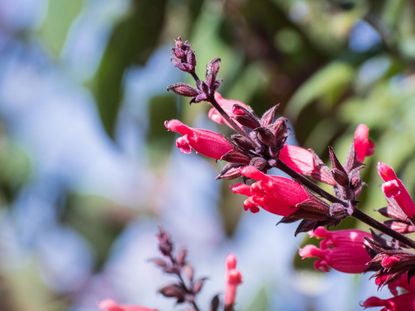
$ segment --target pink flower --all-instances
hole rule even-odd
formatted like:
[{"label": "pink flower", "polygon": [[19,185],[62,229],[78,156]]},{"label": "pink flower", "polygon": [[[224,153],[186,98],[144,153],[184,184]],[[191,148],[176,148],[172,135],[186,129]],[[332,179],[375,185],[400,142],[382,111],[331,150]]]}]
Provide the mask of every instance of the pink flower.
[{"label": "pink flower", "polygon": [[371,259],[366,250],[363,243],[365,237],[370,237],[370,234],[359,230],[343,230],[329,231],[323,227],[319,227],[310,234],[311,236],[324,239],[320,243],[320,248],[313,245],[307,245],[298,251],[302,259],[309,258],[318,258],[314,264],[315,269],[320,271],[327,272],[332,268],[338,271],[348,273],[360,273],[365,272],[367,268],[367,264]]},{"label": "pink flower", "polygon": [[240,271],[236,268],[237,262],[236,256],[230,253],[226,259],[226,283],[225,298],[224,303],[225,301],[225,306],[230,306],[235,304],[236,298],[237,287],[242,283],[242,275]]},{"label": "pink flower", "polygon": [[[233,107],[234,105],[238,105],[243,107],[250,111],[252,111],[251,107],[244,103],[240,101],[232,99],[226,99],[222,97],[220,93],[216,92],[215,93],[215,98],[218,103],[222,108],[231,118],[234,117],[234,112]],[[223,125],[224,124],[230,126],[227,122],[222,116],[215,108],[211,108],[208,113],[208,117],[213,121],[216,123]]]},{"label": "pink flower", "polygon": [[376,277],[376,285],[381,286],[383,286],[386,282],[390,291],[394,296],[398,295],[398,291],[397,288],[399,287],[404,289],[409,292],[414,292],[415,294],[415,278],[413,277],[410,278],[409,283],[408,280],[408,275],[409,274],[405,273],[401,275],[396,279],[391,282],[387,283],[388,282],[388,281],[391,277],[391,275],[387,275],[387,274]]},{"label": "pink flower", "polygon": [[115,302],[115,301],[108,299],[99,303],[99,308],[103,311],[158,311],[155,309],[145,307],[129,305],[120,305]]},{"label": "pink flower", "polygon": [[191,153],[192,149],[208,157],[218,160],[224,155],[233,149],[232,144],[223,136],[215,132],[203,129],[195,129],[190,127],[178,120],[165,121],[165,126],[169,131],[173,131],[183,135],[176,140],[176,146],[184,153]]},{"label": "pink flower", "polygon": [[366,308],[375,307],[379,307],[384,306],[380,311],[408,311],[415,310],[415,293],[407,293],[387,299],[381,299],[377,297],[371,297],[367,299],[363,302],[362,307]]},{"label": "pink flower", "polygon": [[415,215],[415,204],[410,195],[408,191],[400,179],[396,175],[393,169],[389,166],[379,161],[378,166],[378,173],[384,181],[382,185],[382,190],[385,196],[390,203],[395,205],[399,207],[408,217],[413,218]]},{"label": "pink flower", "polygon": [[315,154],[308,150],[300,147],[286,144],[282,148],[279,153],[279,159],[290,168],[298,173],[308,176],[310,176],[318,180],[331,185],[335,185],[335,182],[328,168],[321,161]]},{"label": "pink flower", "polygon": [[249,210],[252,212],[259,212],[259,206],[268,211],[269,212],[283,216],[287,216],[297,211],[296,205],[308,199],[309,195],[299,183],[287,178],[276,176],[267,175],[252,166],[247,166],[241,170],[241,174],[246,177],[257,181],[251,185],[237,184],[233,185],[231,190],[235,193],[248,196],[248,199],[244,203],[245,210]]},{"label": "pink flower", "polygon": [[356,128],[355,132],[354,133],[354,146],[356,157],[356,159],[360,162],[364,162],[365,158],[372,155],[374,152],[375,146],[373,142],[369,138],[369,128],[364,124],[359,124]]}]

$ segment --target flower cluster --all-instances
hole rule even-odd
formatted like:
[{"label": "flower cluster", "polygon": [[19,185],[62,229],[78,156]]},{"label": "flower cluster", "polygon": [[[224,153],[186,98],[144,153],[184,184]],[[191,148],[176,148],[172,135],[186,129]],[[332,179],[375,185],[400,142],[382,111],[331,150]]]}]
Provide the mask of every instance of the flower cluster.
[{"label": "flower cluster", "polygon": [[[375,146],[369,137],[369,128],[362,123],[356,127],[348,156],[344,163],[339,160],[333,148],[328,148],[330,165],[326,165],[313,150],[287,144],[288,130],[287,119],[277,115],[277,106],[272,107],[259,118],[249,105],[237,100],[224,98],[217,90],[222,83],[218,78],[221,60],[217,57],[208,63],[204,80],[199,79],[196,70],[196,56],[189,43],[178,38],[172,51],[172,63],[180,70],[189,74],[195,81],[195,86],[183,83],[173,84],[167,88],[179,95],[191,98],[190,103],[208,102],[211,106],[207,116],[215,123],[229,127],[234,132],[228,137],[207,129],[193,128],[177,120],[165,121],[166,130],[180,134],[176,141],[177,148],[184,153],[196,152],[209,158],[226,162],[217,178],[230,180],[241,178],[240,182],[234,183],[231,187],[232,192],[246,197],[243,204],[244,209],[253,213],[263,210],[282,217],[279,223],[299,222],[295,233],[308,232],[310,237],[321,239],[319,246],[308,244],[298,251],[302,259],[313,258],[315,270],[326,272],[332,269],[345,273],[372,273],[375,283],[380,287],[387,286],[393,296],[388,299],[370,297],[360,304],[365,308],[380,307],[385,311],[415,310],[415,242],[406,235],[415,232],[415,204],[406,187],[391,167],[381,162],[377,166],[378,174],[383,181],[381,189],[388,205],[377,211],[386,218],[382,223],[360,211],[358,204],[364,185],[361,175],[365,160],[374,153]],[[158,235],[158,247],[162,256],[150,260],[166,274],[173,276],[175,280],[162,287],[158,292],[165,297],[175,299],[177,304],[186,304],[192,310],[201,310],[196,302],[207,278],[195,278],[194,271],[187,258],[187,251],[183,249],[176,251],[170,236],[160,228]],[[234,311],[237,288],[242,282],[242,275],[236,267],[236,257],[230,254],[226,260],[226,284],[224,300],[217,294],[211,299],[210,310],[215,311],[222,307],[224,311]],[[104,300],[98,305],[102,311],[150,311],[155,309],[144,307],[118,304],[112,300]],[[370,227],[370,232],[355,229],[337,230],[328,230],[328,226],[335,226],[348,217],[354,217]],[[286,177],[268,174],[273,167],[290,176]],[[322,182],[333,190],[329,192],[320,187]]]},{"label": "flower cluster", "polygon": [[[394,297],[384,300],[372,296],[361,304],[365,307],[384,306],[383,310],[415,310],[415,282],[412,277],[415,273],[415,242],[405,235],[415,231],[415,204],[406,188],[392,168],[383,163],[378,163],[378,172],[383,181],[382,190],[388,204],[378,212],[387,218],[384,222],[380,222],[361,211],[358,206],[359,198],[365,185],[361,176],[365,160],[374,153],[375,146],[369,137],[369,128],[362,123],[356,127],[348,156],[344,163],[339,160],[333,148],[328,149],[330,165],[326,165],[313,150],[287,144],[288,128],[287,119],[277,115],[277,106],[272,107],[259,118],[250,106],[237,100],[224,98],[217,90],[221,83],[217,78],[220,67],[220,59],[215,58],[207,66],[205,81],[200,80],[196,72],[196,57],[188,42],[183,42],[179,37],[173,49],[173,64],[179,69],[190,74],[195,81],[196,86],[180,83],[172,85],[167,89],[179,95],[191,98],[191,103],[206,102],[211,105],[208,116],[215,123],[229,127],[234,132],[228,137],[215,132],[191,127],[177,120],[166,121],[165,128],[181,135],[176,141],[176,145],[183,153],[197,152],[207,157],[226,162],[219,174],[218,179],[243,179],[230,187],[232,192],[246,197],[243,206],[246,211],[256,213],[262,210],[282,216],[280,223],[300,222],[295,233],[309,232],[312,237],[322,239],[319,246],[307,245],[299,251],[301,258],[317,258],[314,265],[317,270],[327,271],[331,268],[344,273],[356,273],[373,272],[376,284],[380,286],[388,286]],[[349,230],[328,231],[327,227],[337,225],[346,217],[354,217],[369,226],[373,231]],[[268,173],[271,168],[277,168],[291,178],[272,175]],[[332,188],[331,192],[324,190],[319,183],[323,183]],[[396,288],[404,289],[401,295]]]},{"label": "flower cluster", "polygon": [[[150,261],[163,271],[165,274],[174,276],[176,280],[160,288],[158,292],[165,297],[175,299],[177,305],[187,304],[190,311],[198,311],[202,310],[198,305],[196,299],[198,295],[202,290],[207,277],[195,278],[194,274],[194,270],[187,258],[187,249],[181,249],[176,252],[174,244],[168,233],[161,228],[157,234],[158,244],[158,248],[162,256],[150,259]],[[237,262],[237,257],[233,254],[229,254],[226,259],[225,290],[225,294],[222,300],[219,294],[213,296],[210,302],[209,310],[214,311],[218,311],[221,306],[224,311],[233,311],[236,300],[237,288],[242,282],[242,273],[236,268]],[[97,305],[103,311],[158,311],[156,309],[140,306],[119,304],[111,299],[105,299]]]}]

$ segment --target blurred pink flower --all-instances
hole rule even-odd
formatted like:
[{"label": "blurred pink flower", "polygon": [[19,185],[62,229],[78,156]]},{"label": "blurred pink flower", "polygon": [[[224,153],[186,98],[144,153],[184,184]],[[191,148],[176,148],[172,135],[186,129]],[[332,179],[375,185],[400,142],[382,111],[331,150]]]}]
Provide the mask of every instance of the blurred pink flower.
[{"label": "blurred pink flower", "polygon": [[154,309],[145,307],[129,305],[120,305],[115,302],[115,301],[108,299],[104,300],[99,303],[99,308],[103,311],[157,311],[157,309]]},{"label": "blurred pink flower", "polygon": [[225,299],[224,301],[226,306],[234,305],[236,300],[237,287],[242,283],[242,275],[240,271],[236,268],[237,262],[236,256],[230,253],[226,259],[226,282]]}]

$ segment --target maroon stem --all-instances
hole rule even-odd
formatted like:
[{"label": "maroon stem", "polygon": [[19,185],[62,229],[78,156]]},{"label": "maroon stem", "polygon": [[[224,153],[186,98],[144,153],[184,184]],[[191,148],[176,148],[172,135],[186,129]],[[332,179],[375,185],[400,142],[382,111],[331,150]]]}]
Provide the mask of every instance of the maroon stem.
[{"label": "maroon stem", "polygon": [[[248,138],[248,139],[252,141],[251,139],[243,129],[235,122],[230,117],[223,109],[219,104],[214,97],[214,94],[211,94],[207,100],[224,118],[229,124],[233,129],[241,135]],[[189,72],[197,84],[200,80],[200,79],[194,70],[193,72]]]}]

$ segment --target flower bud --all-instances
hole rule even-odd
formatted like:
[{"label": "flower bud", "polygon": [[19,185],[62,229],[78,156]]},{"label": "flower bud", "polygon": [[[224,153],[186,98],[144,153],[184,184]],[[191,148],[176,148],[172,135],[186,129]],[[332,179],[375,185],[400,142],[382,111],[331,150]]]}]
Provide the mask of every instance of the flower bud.
[{"label": "flower bud", "polygon": [[235,304],[237,288],[242,282],[242,275],[240,271],[236,268],[237,262],[236,256],[230,253],[226,259],[226,282],[225,297],[224,301],[226,310],[226,306],[231,306]]},{"label": "flower bud", "polygon": [[365,158],[372,155],[374,152],[375,146],[373,142],[369,138],[369,128],[364,124],[359,124],[356,128],[354,135],[354,147],[356,159],[360,162],[364,162]]},{"label": "flower bud", "polygon": [[198,95],[198,91],[189,85],[184,83],[177,83],[170,85],[167,89],[168,91],[172,91],[177,94],[182,96],[189,97],[194,97]]},{"label": "flower bud", "polygon": [[399,208],[410,218],[415,217],[415,203],[412,199],[408,191],[405,186],[402,182],[397,176],[393,169],[389,166],[379,161],[378,166],[378,173],[385,182],[384,182],[382,186],[382,190],[389,203]]}]

